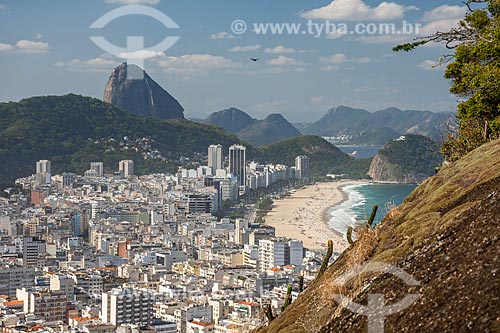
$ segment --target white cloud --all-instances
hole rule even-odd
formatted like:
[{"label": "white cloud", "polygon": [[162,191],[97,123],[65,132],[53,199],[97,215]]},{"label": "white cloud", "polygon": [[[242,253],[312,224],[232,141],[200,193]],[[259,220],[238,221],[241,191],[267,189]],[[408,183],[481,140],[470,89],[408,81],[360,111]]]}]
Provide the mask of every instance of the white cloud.
[{"label": "white cloud", "polygon": [[333,40],[341,38],[349,34],[346,32],[332,32],[334,33],[330,33],[326,34],[325,38],[327,39],[331,39]]},{"label": "white cloud", "polygon": [[421,20],[425,24],[421,27],[420,34],[425,35],[429,35],[434,33],[438,31],[447,31],[456,26],[460,20],[464,18],[467,11],[466,7],[460,6],[454,6],[444,5],[433,9],[433,10],[426,12]]},{"label": "white cloud", "polygon": [[319,69],[322,71],[335,71],[340,69],[341,68],[337,65],[327,65],[329,66],[324,66]]},{"label": "white cloud", "polygon": [[320,8],[307,11],[301,14],[302,17],[310,19],[323,19],[338,20],[353,21],[376,20],[393,20],[403,18],[406,11],[415,10],[419,8],[412,6],[406,6],[391,2],[382,2],[376,7],[371,7],[362,0],[334,0],[329,4]]},{"label": "white cloud", "polygon": [[0,52],[6,52],[13,51],[21,53],[31,54],[46,53],[50,52],[50,47],[48,43],[25,40],[20,40],[14,45],[8,44],[0,42]]},{"label": "white cloud", "polygon": [[120,4],[127,5],[138,4],[155,5],[161,2],[159,1],[161,0],[106,0],[107,3],[114,4]]},{"label": "white cloud", "polygon": [[26,40],[21,40],[16,43],[16,46],[17,50],[23,53],[28,53],[32,54],[37,53],[48,53],[50,49],[50,47],[48,43],[42,42],[38,42]]},{"label": "white cloud", "polygon": [[362,57],[360,58],[356,58],[352,59],[353,62],[358,63],[367,63],[371,62],[371,59],[368,57]]},{"label": "white cloud", "polygon": [[59,61],[54,64],[54,66],[66,68],[70,71],[81,72],[98,72],[107,73],[113,68],[119,65],[120,62],[113,60],[108,59],[101,57],[91,59],[87,60],[75,59],[67,62]]},{"label": "white cloud", "polygon": [[240,68],[243,64],[231,60],[222,56],[217,56],[206,54],[189,54],[176,57],[171,56],[159,61],[158,65],[163,68],[165,72],[176,74],[205,74],[213,70],[226,70]]},{"label": "white cloud", "polygon": [[13,51],[14,49],[14,47],[12,45],[3,43],[0,42],[0,52],[4,52]]},{"label": "white cloud", "polygon": [[267,64],[271,65],[280,66],[285,66],[283,65],[289,66],[293,65],[298,66],[304,65],[304,62],[301,61],[293,58],[280,55],[276,58],[272,59],[267,62]]},{"label": "white cloud", "polygon": [[43,35],[39,33],[36,33],[34,36],[35,39],[38,40],[42,39],[43,37]]},{"label": "white cloud", "polygon": [[137,50],[139,51],[120,53],[119,56],[120,58],[129,59],[147,59],[159,57],[163,57],[166,55],[162,52],[153,51],[147,50]]},{"label": "white cloud", "polygon": [[234,39],[239,38],[227,32],[220,32],[211,35],[211,39],[216,39],[214,40],[223,39]]},{"label": "white cloud", "polygon": [[451,19],[452,18],[459,19],[464,17],[467,11],[465,6],[458,6],[442,5],[442,6],[435,8],[430,11],[426,11],[421,21],[424,22],[431,22]]},{"label": "white cloud", "polygon": [[348,57],[344,54],[340,53],[336,54],[332,55],[334,56],[326,57],[320,57],[320,61],[324,63],[331,63],[336,64],[343,63],[347,61],[348,61]]},{"label": "white cloud", "polygon": [[[466,7],[460,6],[454,6],[444,5],[433,9],[424,13],[423,17],[420,19],[421,25],[417,33],[405,35],[388,35],[362,36],[355,39],[356,40],[368,44],[398,44],[410,42],[417,37],[428,36],[433,34],[438,31],[444,32],[449,30],[454,27],[456,27],[459,21],[463,19],[466,13]],[[429,44],[425,46],[433,46]]]},{"label": "white cloud", "polygon": [[292,48],[288,48],[284,46],[280,45],[272,48],[266,48],[264,51],[264,52],[274,54],[279,54],[294,53],[296,50]]},{"label": "white cloud", "polygon": [[350,62],[353,63],[368,63],[372,61],[369,57],[351,58],[350,58],[346,55],[342,53],[338,53],[328,57],[321,57],[319,58],[320,62],[324,63],[333,64],[338,64]]},{"label": "white cloud", "polygon": [[254,52],[260,49],[261,49],[261,45],[257,44],[256,45],[238,46],[231,48],[227,51],[232,52]]},{"label": "white cloud", "polygon": [[435,70],[441,70],[445,67],[443,67],[436,61],[432,60],[426,60],[424,61],[418,65],[418,67],[424,70],[432,71]]}]

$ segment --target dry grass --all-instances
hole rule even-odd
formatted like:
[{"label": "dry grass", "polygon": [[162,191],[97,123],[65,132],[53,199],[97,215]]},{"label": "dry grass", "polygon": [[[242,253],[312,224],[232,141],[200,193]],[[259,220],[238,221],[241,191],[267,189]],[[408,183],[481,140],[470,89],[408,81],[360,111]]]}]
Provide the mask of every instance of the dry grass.
[{"label": "dry grass", "polygon": [[[412,256],[415,250],[429,243],[433,246],[432,237],[458,227],[465,228],[463,216],[481,202],[491,193],[496,193],[500,188],[500,140],[483,146],[453,164],[441,168],[438,174],[423,183],[397,208],[391,211],[373,231],[364,227],[356,229],[357,239],[354,245],[344,252],[341,256],[325,273],[320,279],[306,289],[292,305],[267,328],[262,331],[269,332],[309,332],[330,331],[330,324],[345,321],[347,316],[333,299],[332,295],[338,293],[354,298],[363,295],[367,279],[373,280],[374,274],[359,276],[342,287],[338,286],[335,281],[341,274],[358,265],[371,261],[379,261],[397,265],[404,258],[411,258],[410,263],[416,260],[426,252],[421,253],[417,256]],[[432,264],[433,260],[425,259],[418,267]],[[443,269],[440,265],[436,270]],[[430,279],[429,284],[435,283]],[[437,287],[436,292],[442,291]]]}]

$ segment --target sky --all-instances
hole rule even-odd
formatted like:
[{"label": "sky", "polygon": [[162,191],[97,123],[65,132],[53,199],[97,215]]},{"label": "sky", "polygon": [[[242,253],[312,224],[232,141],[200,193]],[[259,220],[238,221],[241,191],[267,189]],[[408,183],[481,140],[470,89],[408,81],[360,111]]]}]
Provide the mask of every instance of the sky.
[{"label": "sky", "polygon": [[[366,0],[257,0],[249,1],[213,0],[0,0],[0,101],[17,101],[30,96],[76,94],[102,98],[104,87],[112,69],[129,57],[144,58],[144,69],[182,104],[187,118],[204,118],[210,113],[231,107],[242,109],[255,118],[261,119],[272,113],[280,113],[293,122],[312,122],[318,120],[330,108],[343,105],[375,111],[390,107],[441,112],[454,112],[457,98],[449,93],[450,82],[443,78],[444,68],[437,65],[441,56],[451,52],[440,45],[429,45],[408,53],[393,53],[392,46],[435,31],[450,29],[466,14],[462,1],[424,0],[386,2]],[[180,37],[169,49],[138,52],[124,52],[117,54],[101,48],[91,40],[90,36],[102,36],[112,44],[127,48],[127,36],[143,36],[146,49],[156,45],[169,36]],[[139,13],[118,17],[99,28],[89,28],[95,21],[107,13],[128,5],[146,6],[168,16],[179,28],[166,27],[163,21]],[[396,29],[394,34],[383,33],[383,24],[393,24]],[[272,33],[265,24],[275,24],[274,28],[284,28],[282,33]],[[418,33],[409,33],[418,25]],[[247,25],[244,32],[241,20]],[[408,29],[402,33],[405,22]],[[261,58],[255,62],[249,58]]]}]

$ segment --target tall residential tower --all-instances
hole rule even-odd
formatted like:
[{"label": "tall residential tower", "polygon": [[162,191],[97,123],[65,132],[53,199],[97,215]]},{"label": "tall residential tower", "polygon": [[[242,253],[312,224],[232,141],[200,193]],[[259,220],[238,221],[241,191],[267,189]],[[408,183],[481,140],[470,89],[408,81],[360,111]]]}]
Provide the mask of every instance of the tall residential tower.
[{"label": "tall residential tower", "polygon": [[208,167],[211,168],[212,175],[216,175],[216,170],[222,169],[223,156],[222,151],[222,147],[219,143],[218,145],[210,145],[208,148]]},{"label": "tall residential tower", "polygon": [[238,176],[238,183],[241,191],[245,192],[246,178],[246,147],[242,145],[232,145],[229,149],[229,165],[230,173],[234,174]]}]

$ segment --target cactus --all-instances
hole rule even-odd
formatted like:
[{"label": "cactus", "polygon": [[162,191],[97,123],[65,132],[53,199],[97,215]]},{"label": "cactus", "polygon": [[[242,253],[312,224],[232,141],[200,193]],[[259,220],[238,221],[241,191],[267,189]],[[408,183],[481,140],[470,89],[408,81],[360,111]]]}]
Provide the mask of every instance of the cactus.
[{"label": "cactus", "polygon": [[287,290],[287,294],[286,294],[284,303],[282,307],[281,308],[282,313],[292,302],[292,286],[288,286]]},{"label": "cactus", "polygon": [[331,257],[333,253],[333,242],[334,241],[330,240],[328,242],[328,247],[327,252],[324,258],[321,266],[316,277],[316,279],[323,275],[323,274],[326,270],[328,267],[329,262]]},{"label": "cactus", "polygon": [[276,317],[273,312],[272,309],[271,305],[266,305],[264,308],[264,312],[269,322],[272,322]]},{"label": "cactus", "polygon": [[369,228],[371,228],[376,215],[378,209],[378,205],[374,205],[372,211],[372,212],[367,222],[366,226]]},{"label": "cactus", "polygon": [[354,242],[352,238],[353,228],[354,227],[349,226],[347,230],[347,235],[346,233],[348,244],[349,242],[350,246],[353,246],[354,244]]},{"label": "cactus", "polygon": [[299,293],[303,292],[304,288],[304,278],[301,274],[299,277],[298,275],[298,285]]}]

